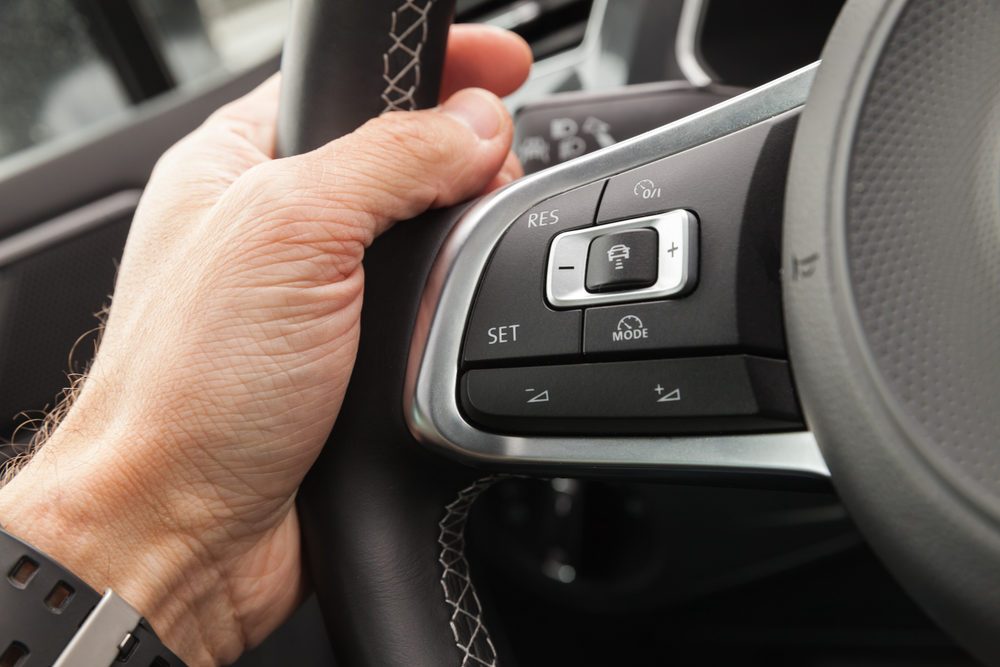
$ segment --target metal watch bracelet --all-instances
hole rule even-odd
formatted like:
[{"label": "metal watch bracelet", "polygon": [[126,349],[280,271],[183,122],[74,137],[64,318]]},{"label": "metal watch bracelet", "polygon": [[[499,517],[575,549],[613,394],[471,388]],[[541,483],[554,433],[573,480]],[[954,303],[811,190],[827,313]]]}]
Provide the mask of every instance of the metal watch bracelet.
[{"label": "metal watch bracelet", "polygon": [[4,578],[0,585],[0,666],[9,667],[104,667],[121,664],[139,667],[184,667],[184,663],[164,646],[145,619],[114,591],[107,589],[103,596],[68,570],[29,545],[3,530],[0,525],[0,572]]}]

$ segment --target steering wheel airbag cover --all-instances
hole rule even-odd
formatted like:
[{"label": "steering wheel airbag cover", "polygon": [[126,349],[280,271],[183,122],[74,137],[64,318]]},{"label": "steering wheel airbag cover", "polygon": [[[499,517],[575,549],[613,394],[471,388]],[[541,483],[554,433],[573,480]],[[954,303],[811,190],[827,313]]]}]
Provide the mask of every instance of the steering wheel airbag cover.
[{"label": "steering wheel airbag cover", "polygon": [[816,434],[838,490],[866,535],[904,584],[946,628],[989,663],[1000,663],[1000,282],[1000,2],[985,0],[856,0],[847,4],[830,39],[798,130],[788,186],[783,269],[790,354],[807,421]]}]

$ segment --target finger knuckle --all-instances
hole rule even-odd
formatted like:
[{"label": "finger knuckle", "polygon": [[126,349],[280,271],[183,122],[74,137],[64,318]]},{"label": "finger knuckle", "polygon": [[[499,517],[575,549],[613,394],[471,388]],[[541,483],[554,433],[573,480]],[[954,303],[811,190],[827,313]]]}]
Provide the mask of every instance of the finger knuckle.
[{"label": "finger knuckle", "polygon": [[370,122],[370,127],[375,139],[373,147],[383,153],[387,162],[398,163],[401,158],[405,161],[399,164],[412,166],[416,174],[423,173],[428,165],[436,165],[448,162],[454,157],[453,140],[429,114],[417,114],[405,112],[392,112]]}]

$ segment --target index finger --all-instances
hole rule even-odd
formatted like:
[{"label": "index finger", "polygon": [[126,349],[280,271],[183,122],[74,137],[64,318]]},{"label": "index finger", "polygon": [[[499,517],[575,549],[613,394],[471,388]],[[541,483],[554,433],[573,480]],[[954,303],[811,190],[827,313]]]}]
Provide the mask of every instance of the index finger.
[{"label": "index finger", "polygon": [[449,36],[441,88],[441,100],[447,99],[460,89],[471,87],[483,88],[499,96],[507,95],[515,91],[527,78],[533,59],[530,47],[525,40],[513,32],[485,25],[460,24],[452,27]]}]

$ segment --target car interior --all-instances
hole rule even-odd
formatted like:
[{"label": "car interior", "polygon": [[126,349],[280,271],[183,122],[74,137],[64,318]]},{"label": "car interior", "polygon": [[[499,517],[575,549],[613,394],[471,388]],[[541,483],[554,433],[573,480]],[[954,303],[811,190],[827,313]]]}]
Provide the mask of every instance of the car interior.
[{"label": "car interior", "polygon": [[[456,0],[453,19],[512,29],[527,40],[536,59],[528,83],[505,100],[515,119],[514,148],[527,176],[495,194],[393,229],[368,254],[362,346],[343,414],[300,499],[310,571],[317,592],[275,633],[236,665],[754,665],[810,667],[953,667],[1000,662],[995,482],[997,322],[1000,137],[1000,5],[984,0]],[[343,105],[342,70],[367,61],[350,32],[417,7],[430,43],[447,29],[452,3],[253,0],[5,0],[0,6],[0,434],[6,457],[18,453],[91,359],[133,213],[157,157],[219,107],[281,69],[295,85],[278,125],[286,155],[318,146],[380,111],[381,75],[348,91],[375,103]],[[951,227],[945,238],[924,230],[924,216]],[[939,164],[916,146],[952,156]],[[381,42],[371,38],[379,74]]]}]

